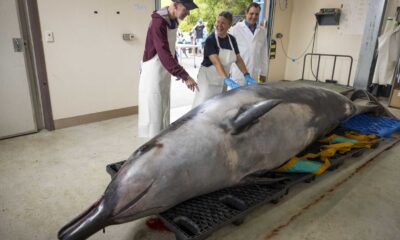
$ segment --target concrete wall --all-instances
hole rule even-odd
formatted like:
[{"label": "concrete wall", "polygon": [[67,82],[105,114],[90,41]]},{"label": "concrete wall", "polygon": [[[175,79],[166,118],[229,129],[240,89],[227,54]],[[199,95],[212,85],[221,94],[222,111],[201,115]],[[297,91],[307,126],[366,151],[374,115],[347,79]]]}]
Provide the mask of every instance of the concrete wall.
[{"label": "concrete wall", "polygon": [[[271,62],[270,75],[270,79],[275,80],[283,79],[290,80],[296,80],[301,78],[303,63],[303,53],[311,53],[311,42],[313,35],[315,23],[315,13],[322,8],[340,8],[344,5],[349,4],[350,1],[332,0],[289,0],[287,10],[282,12],[281,7],[277,2],[274,32],[274,37],[277,32],[283,33],[282,43],[291,59],[295,57],[295,61],[284,57],[281,43],[278,39],[277,54],[277,59]],[[358,31],[352,32],[348,30],[356,26],[344,26],[345,22],[342,15],[340,26],[318,26],[314,51],[316,53],[351,55],[354,59],[351,77],[351,83],[353,82],[361,44],[362,32]],[[334,79],[339,81],[340,84],[346,84],[347,82],[349,67],[349,60],[343,60],[337,59],[336,68]],[[319,79],[324,81],[331,78],[333,63],[333,59],[322,59],[320,65]],[[311,70],[309,57],[305,69],[305,79],[314,79]],[[313,58],[313,65],[314,73],[316,73],[317,63],[317,58]],[[361,1],[368,6],[368,0],[358,0]],[[350,7],[358,7],[356,4]],[[286,32],[289,27],[289,33]],[[365,15],[367,9],[365,7]]]},{"label": "concrete wall", "polygon": [[[146,34],[151,12],[155,9],[155,1],[143,0],[72,0],[68,1],[54,0],[38,0],[38,4],[43,38],[46,64],[54,120],[95,113],[136,106],[138,101],[137,91],[138,86],[140,62],[142,58]],[[54,33],[54,42],[45,42],[45,31],[50,31]],[[136,37],[131,41],[125,41],[121,38],[123,33],[133,33]]]}]

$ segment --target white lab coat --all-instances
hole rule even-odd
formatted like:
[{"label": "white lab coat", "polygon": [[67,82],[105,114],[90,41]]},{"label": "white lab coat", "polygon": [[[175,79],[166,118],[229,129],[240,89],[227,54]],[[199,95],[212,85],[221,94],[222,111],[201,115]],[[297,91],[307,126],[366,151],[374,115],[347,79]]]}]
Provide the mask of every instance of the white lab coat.
[{"label": "white lab coat", "polygon": [[[139,84],[139,100],[138,133],[139,137],[147,138],[151,138],[158,134],[160,131],[169,126],[170,122],[170,93],[171,75],[162,64],[159,58],[158,53],[151,59],[142,63]],[[169,48],[173,57],[175,54],[175,46],[177,29],[168,29],[167,32],[168,36]]]},{"label": "white lab coat", "polygon": [[[257,27],[254,36],[243,20],[234,26],[230,29],[230,33],[235,37],[239,48],[240,55],[243,59],[247,69],[251,76],[256,79],[261,75],[266,76],[267,71],[268,57],[268,48],[267,33],[267,29],[261,26]],[[246,85],[243,74],[239,69],[236,64],[233,64],[231,68],[231,77],[241,85]]]},{"label": "white lab coat", "polygon": [[372,83],[383,85],[391,85],[397,61],[400,55],[400,26],[395,27],[395,23],[392,19],[390,22],[388,21],[386,26],[385,31],[378,39],[378,56]]}]

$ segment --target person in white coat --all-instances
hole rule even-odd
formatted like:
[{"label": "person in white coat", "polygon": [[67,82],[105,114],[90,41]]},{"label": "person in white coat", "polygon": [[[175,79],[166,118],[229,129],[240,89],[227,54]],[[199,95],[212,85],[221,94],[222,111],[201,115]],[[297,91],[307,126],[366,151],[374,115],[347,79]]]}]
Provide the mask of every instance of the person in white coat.
[{"label": "person in white coat", "polygon": [[229,77],[229,72],[233,63],[236,63],[242,73],[249,82],[256,83],[256,82],[247,71],[247,69],[240,55],[236,40],[232,35],[228,34],[228,31],[231,26],[233,17],[229,11],[223,11],[218,15],[215,27],[215,32],[208,36],[205,43],[203,61],[200,67],[197,80],[200,91],[197,92],[193,103],[194,108],[208,99],[223,92],[224,87],[224,83],[231,88],[241,87],[236,82]]},{"label": "person in white coat", "polygon": [[189,75],[182,66],[178,63],[175,52],[176,35],[178,27],[178,19],[182,20],[189,14],[190,10],[197,8],[196,4],[191,0],[174,0],[169,6],[153,12],[151,21],[148,29],[139,83],[139,104],[138,129],[139,137],[149,138],[153,137],[170,124],[170,93],[171,75],[181,78],[190,90],[194,91],[195,89],[199,90],[196,83]]},{"label": "person in white coat", "polygon": [[[245,20],[241,21],[231,28],[230,33],[236,38],[241,55],[250,75],[262,82],[266,82],[266,73],[268,61],[268,52],[267,29],[261,25],[257,25],[257,23],[261,9],[259,4],[252,2],[247,8],[245,14]],[[242,85],[246,85],[246,82],[238,66],[232,64],[231,73],[232,79],[236,81]]]},{"label": "person in white coat", "polygon": [[372,83],[386,86],[387,85],[391,85],[396,66],[397,61],[400,55],[400,24],[392,19],[388,19],[386,23],[385,31],[378,39],[378,56]]}]

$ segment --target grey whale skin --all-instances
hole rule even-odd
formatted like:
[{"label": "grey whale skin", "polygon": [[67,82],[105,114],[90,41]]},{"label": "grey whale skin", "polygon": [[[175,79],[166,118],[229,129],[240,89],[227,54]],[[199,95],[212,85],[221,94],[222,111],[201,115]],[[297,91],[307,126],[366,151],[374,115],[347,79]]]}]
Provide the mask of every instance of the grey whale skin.
[{"label": "grey whale skin", "polygon": [[189,112],[134,152],[108,185],[102,197],[87,210],[62,228],[58,234],[58,239],[85,239],[108,225],[119,224],[162,212],[190,198],[242,183],[253,173],[270,170],[280,166],[291,157],[297,154],[318,138],[337,127],[340,122],[359,113],[369,111],[369,107],[358,108],[351,100],[335,92],[314,87],[290,86],[286,84],[273,83],[265,85],[252,85],[235,89],[219,95],[205,102]]}]

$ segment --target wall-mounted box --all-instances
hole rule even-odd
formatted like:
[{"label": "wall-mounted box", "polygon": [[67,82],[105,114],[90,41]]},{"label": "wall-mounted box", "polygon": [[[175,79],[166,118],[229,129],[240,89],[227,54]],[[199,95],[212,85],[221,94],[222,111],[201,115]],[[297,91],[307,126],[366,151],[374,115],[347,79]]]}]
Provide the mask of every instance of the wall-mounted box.
[{"label": "wall-mounted box", "polygon": [[134,34],[130,33],[124,33],[122,37],[123,37],[123,40],[128,41],[132,41],[134,38]]},{"label": "wall-mounted box", "polygon": [[341,10],[338,8],[321,8],[319,12],[315,13],[315,16],[317,21],[319,25],[339,25],[340,20]]}]

